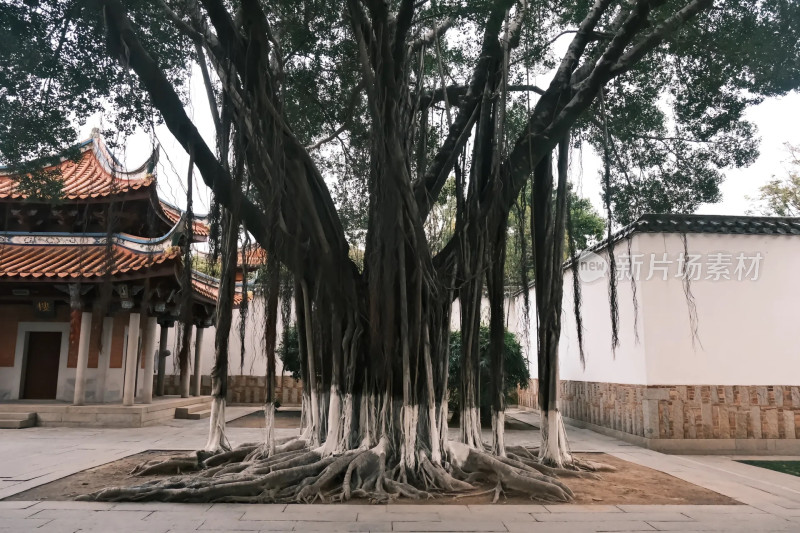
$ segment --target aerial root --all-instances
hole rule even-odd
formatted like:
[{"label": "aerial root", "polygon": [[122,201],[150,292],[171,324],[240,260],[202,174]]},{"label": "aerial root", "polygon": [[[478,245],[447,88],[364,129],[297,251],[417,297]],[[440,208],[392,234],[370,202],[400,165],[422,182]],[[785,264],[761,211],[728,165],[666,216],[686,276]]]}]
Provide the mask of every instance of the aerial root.
[{"label": "aerial root", "polygon": [[197,455],[195,455],[186,457],[177,457],[162,461],[156,460],[149,461],[135,467],[129,474],[132,476],[140,476],[174,474],[180,475],[181,473],[197,471],[201,468]]},{"label": "aerial root", "polygon": [[447,495],[457,498],[492,494],[494,503],[507,494],[523,494],[537,500],[559,502],[570,501],[574,494],[558,477],[594,475],[589,472],[606,469],[605,465],[585,461],[559,469],[544,466],[537,462],[532,449],[518,446],[507,448],[508,457],[499,457],[486,450],[471,448],[459,443],[451,443],[442,463],[431,461],[429,450],[421,449],[416,453],[416,464],[411,467],[394,459],[387,465],[387,447],[385,441],[371,449],[360,448],[334,455],[324,455],[323,448],[312,448],[307,441],[295,438],[278,444],[270,455],[262,444],[250,444],[214,454],[200,452],[191,456],[175,457],[162,462],[149,461],[134,470],[133,475],[184,474],[150,481],[131,487],[108,488],[78,498],[91,501],[158,501],[177,502],[302,503],[347,501],[353,498],[362,498],[375,503],[389,503],[400,498],[418,500]]}]

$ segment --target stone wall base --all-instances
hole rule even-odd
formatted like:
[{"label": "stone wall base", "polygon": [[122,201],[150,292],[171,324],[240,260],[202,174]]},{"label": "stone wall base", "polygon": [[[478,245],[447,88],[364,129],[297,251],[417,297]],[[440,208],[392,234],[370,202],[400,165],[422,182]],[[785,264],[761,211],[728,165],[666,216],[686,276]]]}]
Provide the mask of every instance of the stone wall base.
[{"label": "stone wall base", "polygon": [[[573,381],[563,381],[560,386],[562,415],[574,425],[585,427],[652,449],[672,453],[719,453],[800,455],[800,386],[787,386],[645,385]],[[531,380],[529,388],[518,390],[519,406],[537,409],[538,380]]]},{"label": "stone wall base", "polygon": [[[265,398],[266,384],[266,376],[233,375],[228,377],[227,403],[263,404]],[[285,406],[289,405],[294,406],[300,405],[302,401],[302,382],[295,380],[289,376],[276,376],[275,395],[280,404]],[[165,375],[165,395],[171,395],[180,394],[180,380],[179,375]],[[204,374],[201,378],[201,395],[211,395],[211,377]],[[154,384],[156,379],[154,375]]]}]

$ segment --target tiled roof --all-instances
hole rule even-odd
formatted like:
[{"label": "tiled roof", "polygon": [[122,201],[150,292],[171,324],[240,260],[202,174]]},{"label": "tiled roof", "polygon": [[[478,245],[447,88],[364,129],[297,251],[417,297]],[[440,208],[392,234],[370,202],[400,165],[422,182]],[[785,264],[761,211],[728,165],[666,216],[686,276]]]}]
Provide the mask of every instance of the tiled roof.
[{"label": "tiled roof", "polygon": [[[161,208],[165,215],[173,224],[177,224],[183,213],[181,210],[162,200],[159,202]],[[202,237],[207,238],[210,234],[210,228],[202,221],[201,217],[194,217],[193,224],[193,235],[196,237]]]},{"label": "tiled roof", "polygon": [[[612,236],[612,241],[616,243],[636,233],[662,233],[750,235],[800,236],[800,218],[792,217],[779,217],[720,215],[683,214],[644,214],[635,221],[616,232]],[[579,252],[579,256],[589,252],[599,252],[608,246],[609,240],[605,239]],[[571,266],[573,262],[569,259],[563,263],[564,268]]]},{"label": "tiled roof", "polygon": [[[201,274],[197,272],[193,272],[192,282],[193,290],[199,295],[215,303],[217,301],[219,285],[219,280]],[[241,304],[243,299],[241,290],[234,293],[234,306],[237,307]]]},{"label": "tiled roof", "polygon": [[[730,234],[753,235],[800,235],[800,218],[784,217],[744,216],[688,214],[644,214],[640,218],[613,234],[612,238],[614,242],[621,240],[634,233],[670,233],[693,234]],[[605,239],[585,251],[596,251],[606,248],[609,239]]]},{"label": "tiled roof", "polygon": [[773,235],[800,235],[800,218],[780,217],[745,216],[702,215],[688,214],[669,214],[665,215],[647,214],[642,216],[632,224],[631,232],[695,233],[738,234]]},{"label": "tiled roof", "polygon": [[109,259],[105,245],[98,246],[84,245],[44,245],[4,244],[0,247],[0,279],[35,280],[58,280],[82,278],[90,281],[94,278],[101,278],[107,274],[107,269],[111,267],[111,275],[118,275],[145,269],[174,260],[180,260],[181,250],[177,247],[172,247],[158,253],[144,253],[133,251],[118,244],[111,245],[112,260]]},{"label": "tiled roof", "polygon": [[[82,152],[76,162],[68,159],[55,166],[44,168],[45,173],[60,169],[60,178],[63,182],[62,195],[67,200],[90,199],[112,195],[129,193],[133,191],[146,190],[155,183],[154,176],[146,171],[146,167],[151,164],[153,156],[139,169],[129,172],[125,171],[113,157],[104,148],[97,139],[91,139],[81,147]],[[26,199],[27,195],[17,191],[16,179],[0,170],[0,199]]]}]

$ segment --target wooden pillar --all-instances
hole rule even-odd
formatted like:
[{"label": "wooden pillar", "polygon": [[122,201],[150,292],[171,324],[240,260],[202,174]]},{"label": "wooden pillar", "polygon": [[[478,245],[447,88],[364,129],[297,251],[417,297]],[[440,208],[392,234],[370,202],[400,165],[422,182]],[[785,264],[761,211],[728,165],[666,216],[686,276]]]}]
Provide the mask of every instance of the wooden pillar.
[{"label": "wooden pillar", "polygon": [[192,395],[197,396],[201,395],[202,362],[201,357],[201,350],[203,337],[204,327],[198,325],[196,330],[195,341],[194,368],[194,372],[192,388]]},{"label": "wooden pillar", "polygon": [[147,317],[145,320],[144,332],[142,346],[142,355],[144,359],[144,363],[142,393],[142,403],[148,404],[152,403],[153,391],[153,378],[154,360],[157,355],[155,351],[155,343],[157,320],[155,317]]},{"label": "wooden pillar", "polygon": [[83,405],[85,401],[85,376],[88,363],[88,357],[91,334],[92,322],[92,312],[83,312],[79,317],[80,322],[75,382],[73,404],[77,406]]},{"label": "wooden pillar", "polygon": [[164,396],[164,383],[166,367],[166,358],[169,352],[167,348],[169,328],[172,326],[173,322],[169,321],[160,322],[160,334],[158,358],[158,371],[156,385],[155,396]]},{"label": "wooden pillar", "polygon": [[130,406],[134,404],[135,390],[135,381],[137,369],[137,359],[140,328],[140,313],[131,312],[129,320],[128,335],[125,365],[125,370],[123,392],[123,405]]}]

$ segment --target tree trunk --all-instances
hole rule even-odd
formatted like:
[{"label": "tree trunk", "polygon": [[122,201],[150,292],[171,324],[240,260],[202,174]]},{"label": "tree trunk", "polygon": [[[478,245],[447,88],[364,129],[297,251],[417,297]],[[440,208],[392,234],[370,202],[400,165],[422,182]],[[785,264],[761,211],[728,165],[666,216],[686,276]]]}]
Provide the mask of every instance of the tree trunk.
[{"label": "tree trunk", "polygon": [[239,226],[235,215],[224,209],[222,217],[223,238],[222,247],[222,264],[221,277],[216,312],[215,357],[215,361],[211,376],[212,411],[210,419],[210,428],[209,435],[205,450],[209,452],[216,452],[230,449],[225,433],[225,412],[229,358],[228,342],[232,324],[232,314],[235,291],[237,258],[237,243]]},{"label": "tree trunk", "polygon": [[540,448],[540,459],[543,463],[560,468],[571,461],[562,419],[558,406],[559,383],[558,364],[558,346],[561,328],[561,309],[563,290],[563,268],[566,213],[569,140],[567,136],[559,145],[558,170],[558,184],[555,192],[556,198],[554,212],[552,207],[553,183],[552,156],[547,157],[536,167],[533,180],[533,239],[536,274],[536,299],[538,323],[538,358],[539,404],[541,419],[542,444]]}]

